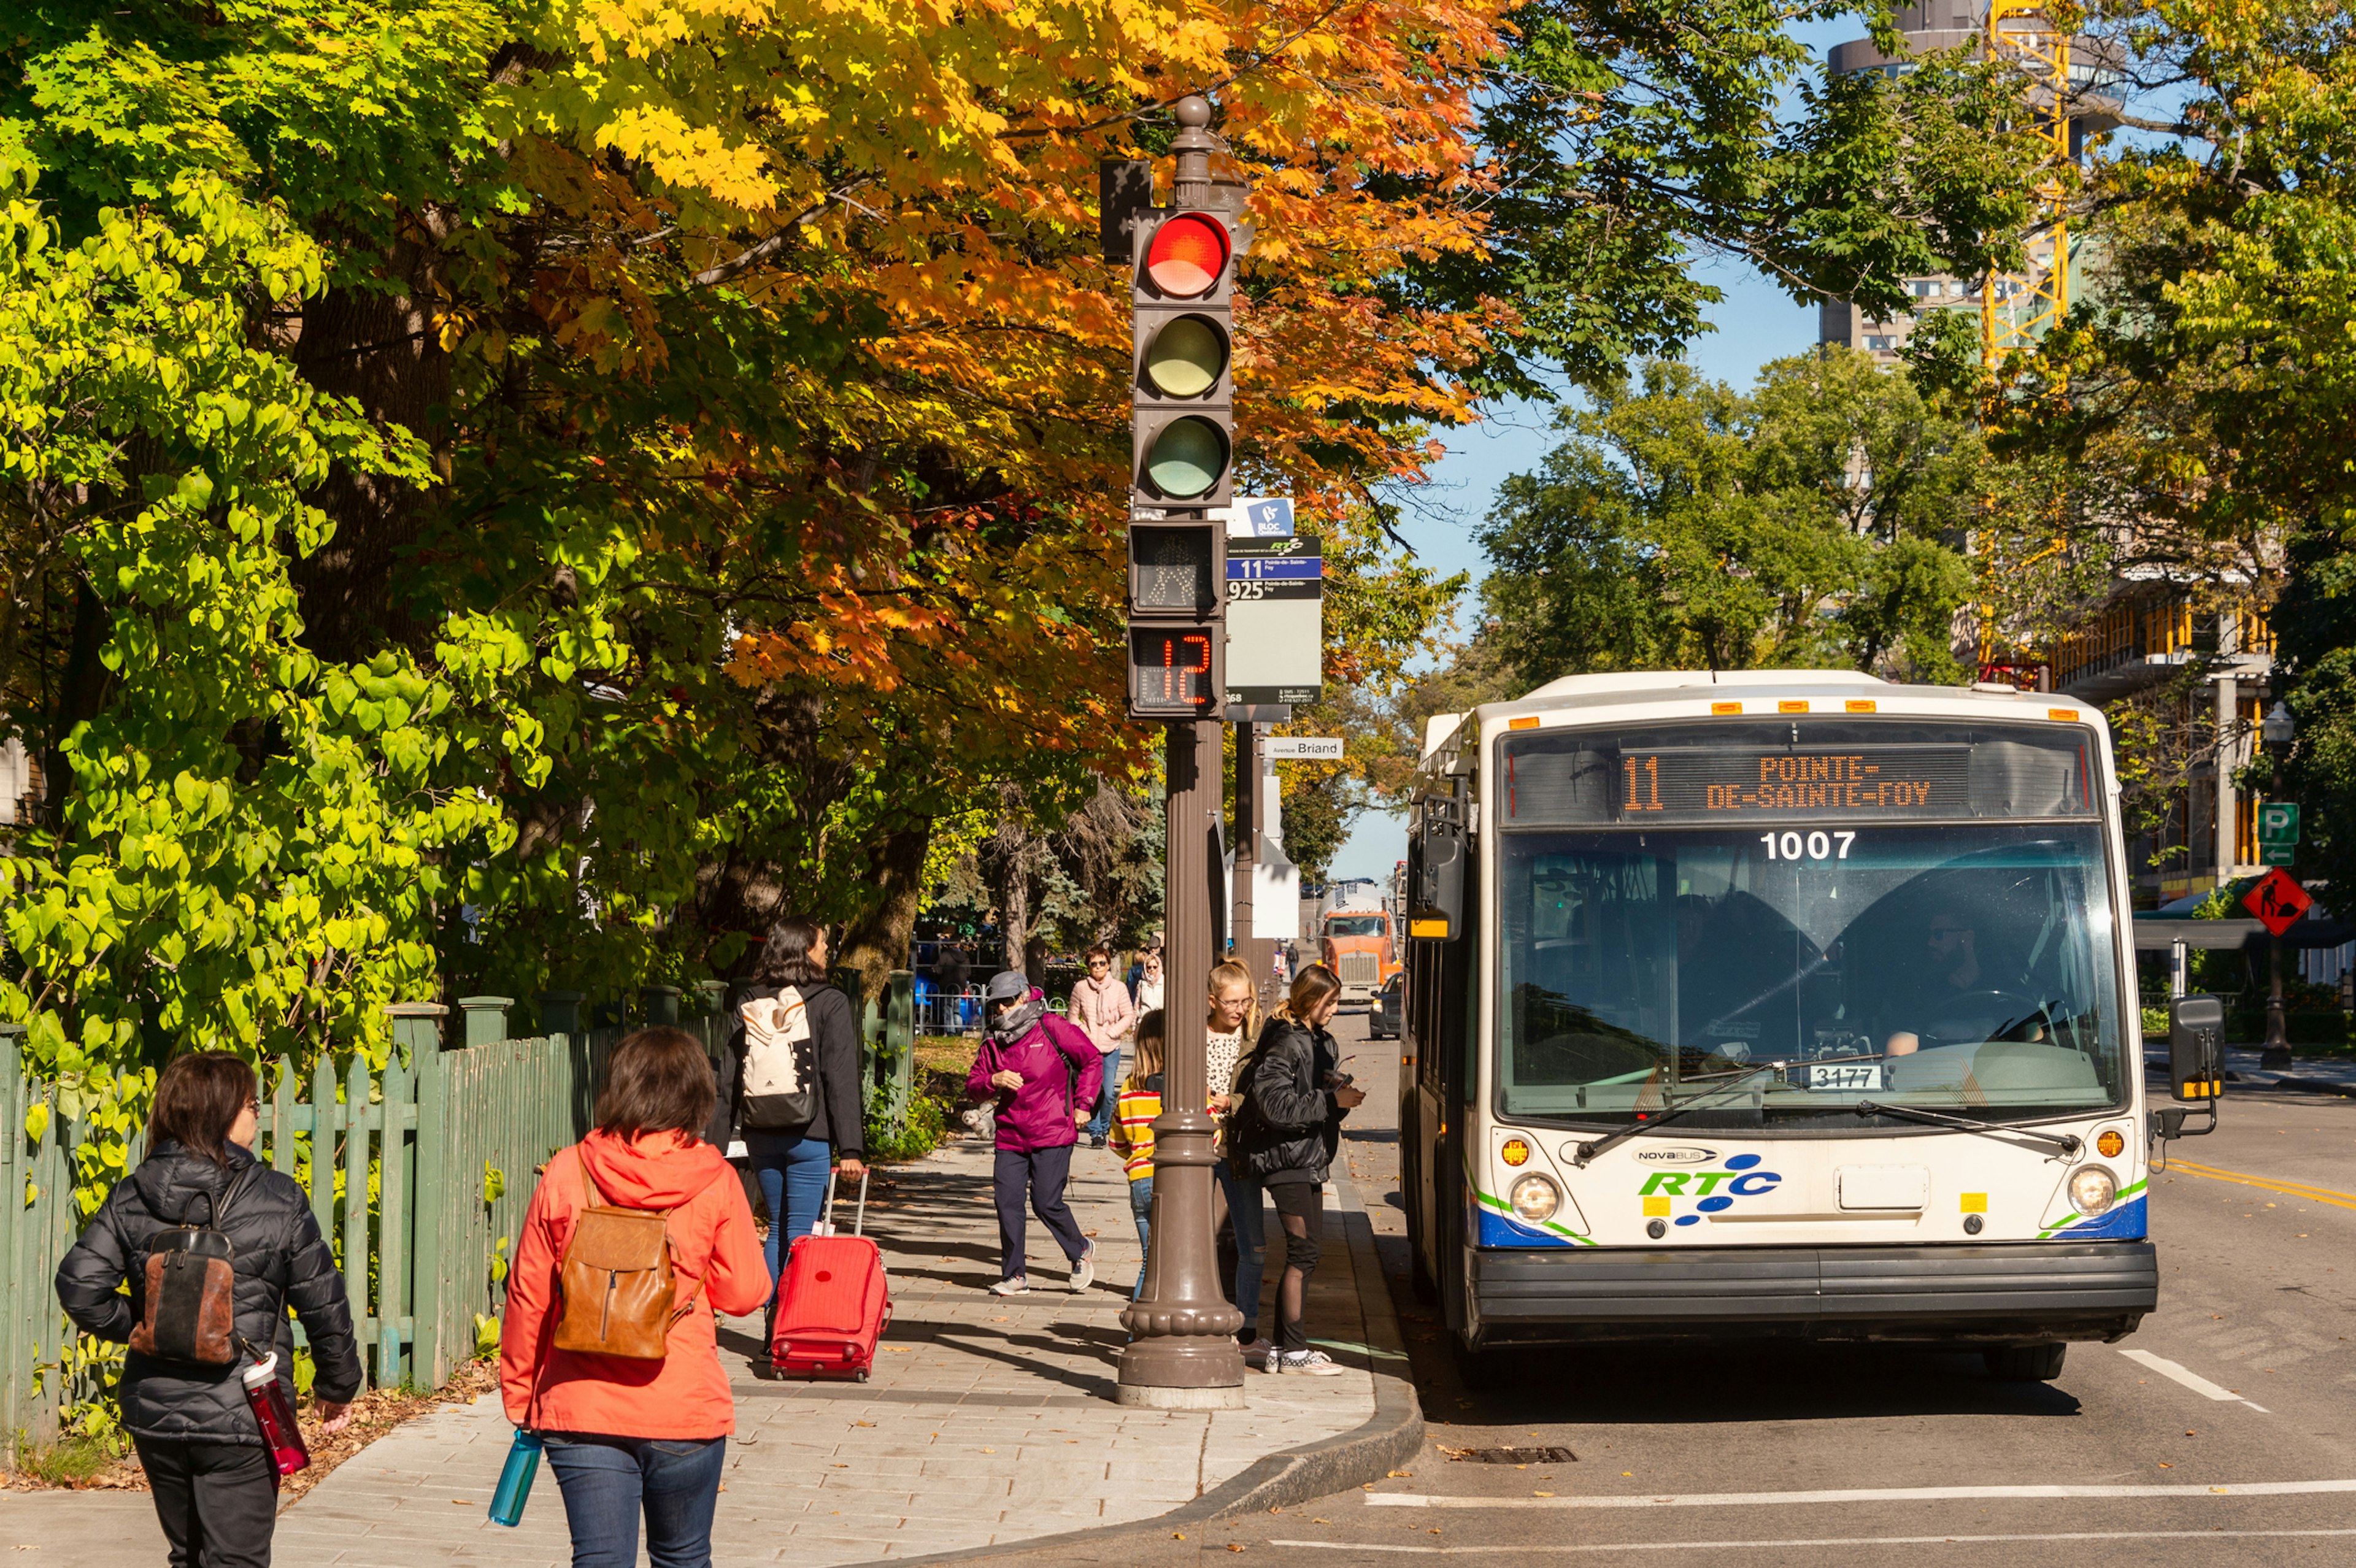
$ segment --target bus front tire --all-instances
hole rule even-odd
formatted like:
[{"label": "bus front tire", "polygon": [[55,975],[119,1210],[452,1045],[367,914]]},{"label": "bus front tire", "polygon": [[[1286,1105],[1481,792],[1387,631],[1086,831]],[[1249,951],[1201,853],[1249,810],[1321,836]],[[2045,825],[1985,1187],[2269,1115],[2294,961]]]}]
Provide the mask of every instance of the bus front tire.
[{"label": "bus front tire", "polygon": [[2058,1342],[2026,1346],[1989,1347],[1981,1352],[1988,1376],[1995,1381],[2017,1382],[2054,1381],[2062,1373],[2067,1345]]}]

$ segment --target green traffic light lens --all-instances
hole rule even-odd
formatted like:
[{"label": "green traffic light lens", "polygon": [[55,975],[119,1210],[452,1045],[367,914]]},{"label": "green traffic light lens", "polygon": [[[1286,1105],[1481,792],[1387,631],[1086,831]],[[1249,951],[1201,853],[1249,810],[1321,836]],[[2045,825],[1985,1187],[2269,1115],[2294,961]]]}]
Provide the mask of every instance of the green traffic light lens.
[{"label": "green traffic light lens", "polygon": [[1227,357],[1225,338],[1213,323],[1198,315],[1184,315],[1171,321],[1157,333],[1146,351],[1144,370],[1154,389],[1165,397],[1195,397],[1212,389],[1226,368]]},{"label": "green traffic light lens", "polygon": [[1146,461],[1146,476],[1159,495],[1182,499],[1201,496],[1214,489],[1228,464],[1228,447],[1226,436],[1214,422],[1200,417],[1190,416],[1172,421],[1155,436]]}]

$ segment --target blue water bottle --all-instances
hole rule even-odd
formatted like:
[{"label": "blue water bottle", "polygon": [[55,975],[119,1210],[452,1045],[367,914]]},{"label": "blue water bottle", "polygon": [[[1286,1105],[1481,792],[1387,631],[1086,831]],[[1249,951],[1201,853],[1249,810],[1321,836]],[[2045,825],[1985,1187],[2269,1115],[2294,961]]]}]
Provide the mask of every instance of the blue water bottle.
[{"label": "blue water bottle", "polygon": [[515,1435],[497,1485],[488,1517],[493,1523],[511,1527],[519,1525],[541,1458],[544,1443],[539,1434],[519,1428]]}]

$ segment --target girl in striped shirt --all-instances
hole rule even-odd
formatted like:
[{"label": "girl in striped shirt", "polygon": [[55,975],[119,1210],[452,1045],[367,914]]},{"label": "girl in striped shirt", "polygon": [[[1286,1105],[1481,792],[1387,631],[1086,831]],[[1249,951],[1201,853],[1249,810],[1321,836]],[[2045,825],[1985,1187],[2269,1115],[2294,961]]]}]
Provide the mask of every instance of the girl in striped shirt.
[{"label": "girl in striped shirt", "polygon": [[1150,1211],[1153,1180],[1154,1121],[1160,1115],[1166,1037],[1165,1014],[1160,1009],[1146,1012],[1137,1022],[1133,1068],[1119,1088],[1116,1118],[1109,1134],[1110,1146],[1123,1162],[1141,1254],[1141,1270],[1132,1299],[1141,1295],[1145,1279],[1144,1255],[1150,1251]]}]

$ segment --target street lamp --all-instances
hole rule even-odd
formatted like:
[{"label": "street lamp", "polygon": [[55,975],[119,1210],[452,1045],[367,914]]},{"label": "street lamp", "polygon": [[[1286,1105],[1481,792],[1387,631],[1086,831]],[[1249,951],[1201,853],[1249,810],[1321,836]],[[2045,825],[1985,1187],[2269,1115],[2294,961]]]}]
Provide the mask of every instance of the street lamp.
[{"label": "street lamp", "polygon": [[2260,732],[2263,742],[2275,756],[2276,784],[2279,787],[2280,750],[2288,746],[2296,732],[2295,721],[2285,702],[2277,699],[2260,725]]},{"label": "street lamp", "polygon": [[[2286,1035],[2281,938],[2269,937],[2269,988],[2266,1029],[2260,1062],[2262,1069],[2289,1068],[2292,1061]],[[2286,704],[2278,699],[2259,725],[2260,735],[2270,758],[2272,769],[2272,795],[2278,800],[2281,794],[2280,777],[2283,757],[2296,733],[2296,723]]]}]

